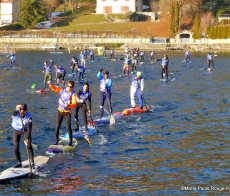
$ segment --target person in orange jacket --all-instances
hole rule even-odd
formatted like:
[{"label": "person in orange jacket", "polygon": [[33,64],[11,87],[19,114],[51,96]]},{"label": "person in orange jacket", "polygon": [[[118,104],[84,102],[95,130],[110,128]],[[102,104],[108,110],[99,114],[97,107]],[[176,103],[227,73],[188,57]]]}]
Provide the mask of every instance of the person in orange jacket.
[{"label": "person in orange jacket", "polygon": [[69,146],[72,146],[72,137],[71,118],[71,109],[77,106],[76,98],[76,94],[73,89],[74,87],[74,81],[68,81],[66,85],[66,88],[62,88],[51,84],[51,81],[48,82],[48,83],[51,90],[55,91],[55,92],[59,93],[59,104],[57,116],[56,136],[56,141],[55,145],[58,145],[59,140],[59,136],[61,124],[64,117],[65,117],[67,127],[69,135]]}]

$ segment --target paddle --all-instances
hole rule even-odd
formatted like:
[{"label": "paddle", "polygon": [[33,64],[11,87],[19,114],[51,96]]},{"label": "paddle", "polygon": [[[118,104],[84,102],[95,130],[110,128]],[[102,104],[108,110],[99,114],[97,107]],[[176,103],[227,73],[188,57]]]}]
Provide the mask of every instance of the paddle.
[{"label": "paddle", "polygon": [[36,82],[32,84],[31,88],[33,91],[36,87]]},{"label": "paddle", "polygon": [[94,121],[91,115],[92,114],[88,114],[88,117],[89,115],[91,122],[92,120],[92,125],[93,125],[97,132],[99,132],[98,128],[97,127],[96,123],[94,123]]},{"label": "paddle", "polygon": [[[92,144],[92,142],[87,133],[85,130],[82,130],[82,132],[86,141],[90,144]],[[80,126],[78,122],[75,117],[71,114],[71,115],[74,119],[79,128],[80,128]]]},{"label": "paddle", "polygon": [[30,173],[32,173],[32,166],[30,158],[31,158],[29,155],[28,145],[26,141],[25,143],[26,139],[24,125],[21,115],[21,108],[19,111],[21,123],[22,123],[23,134],[24,142],[26,146],[26,150],[28,158],[30,170]]},{"label": "paddle", "polygon": [[144,98],[143,93],[141,93],[142,99],[145,105],[145,106],[147,110],[147,104]]},{"label": "paddle", "polygon": [[[107,111],[104,107],[104,111],[108,114],[110,115],[110,124],[115,124],[116,122],[116,121],[112,113]],[[108,100],[108,102],[109,102],[109,101]]]}]

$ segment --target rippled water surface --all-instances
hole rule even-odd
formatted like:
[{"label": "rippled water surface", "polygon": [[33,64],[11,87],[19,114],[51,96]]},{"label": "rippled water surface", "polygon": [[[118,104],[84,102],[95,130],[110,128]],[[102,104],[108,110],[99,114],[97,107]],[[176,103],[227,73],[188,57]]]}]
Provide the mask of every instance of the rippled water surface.
[{"label": "rippled water surface", "polygon": [[[41,177],[14,181],[6,184],[0,184],[0,194],[23,195],[35,194],[48,195],[62,194],[85,195],[151,195],[160,194],[223,193],[230,194],[230,171],[229,140],[230,112],[229,53],[219,53],[215,60],[215,70],[212,74],[206,71],[206,53],[192,53],[192,62],[185,64],[183,60],[184,52],[169,52],[170,64],[170,71],[174,73],[175,81],[160,82],[160,67],[157,63],[151,64],[147,55],[145,64],[137,68],[143,71],[145,82],[144,98],[147,104],[152,106],[154,112],[134,116],[130,116],[117,121],[115,125],[103,125],[99,127],[99,133],[91,137],[93,143],[90,147],[84,140],[80,141],[77,149],[73,153],[52,157]],[[39,145],[35,155],[44,155],[47,147],[55,141],[55,124],[58,95],[52,93],[41,95],[32,93],[30,88],[33,82],[38,82],[38,87],[42,88],[43,77],[42,72],[43,61],[52,59],[57,63],[65,66],[68,71],[71,57],[80,51],[71,52],[73,54],[51,54],[46,51],[17,51],[17,66],[22,69],[8,70],[9,63],[4,54],[1,54],[0,75],[0,171],[1,171],[15,164],[12,142],[11,113],[17,102],[26,102],[33,117],[33,143]],[[122,72],[122,65],[121,56],[117,56],[117,61],[109,61],[97,56],[95,62],[87,62],[88,71],[86,76],[89,82],[93,98],[93,115],[94,119],[99,113],[99,89],[96,74],[100,67],[110,71],[113,82],[113,92],[112,99],[114,112],[130,107],[129,93],[130,83],[130,78],[118,77]],[[27,159],[24,145],[21,141],[21,151],[23,160]],[[159,52],[156,57],[161,58],[163,53]],[[62,131],[65,131],[65,122],[63,122]],[[80,84],[76,84],[77,89]]]}]

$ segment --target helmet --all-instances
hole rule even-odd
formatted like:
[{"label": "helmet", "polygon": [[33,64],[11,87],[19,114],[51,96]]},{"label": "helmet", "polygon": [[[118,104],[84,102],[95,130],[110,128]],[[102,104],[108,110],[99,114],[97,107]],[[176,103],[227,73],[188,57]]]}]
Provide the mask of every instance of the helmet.
[{"label": "helmet", "polygon": [[135,74],[138,76],[141,76],[142,74],[143,73],[139,71]]}]

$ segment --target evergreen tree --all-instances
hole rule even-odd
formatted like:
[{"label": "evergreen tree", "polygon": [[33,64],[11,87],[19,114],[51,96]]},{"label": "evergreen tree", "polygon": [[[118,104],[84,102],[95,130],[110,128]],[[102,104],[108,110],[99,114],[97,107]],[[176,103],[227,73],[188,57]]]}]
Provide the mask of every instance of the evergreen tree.
[{"label": "evergreen tree", "polygon": [[176,34],[178,32],[180,23],[180,6],[178,1],[175,1],[174,4],[174,17],[173,15],[174,19],[174,33]]},{"label": "evergreen tree", "polygon": [[41,1],[37,0],[22,0],[21,3],[21,7],[19,17],[19,21],[21,25],[25,28],[29,29],[30,28],[34,28],[37,23],[45,20],[45,11],[46,9],[44,5]]},{"label": "evergreen tree", "polygon": [[174,29],[174,15],[175,9],[174,8],[174,4],[172,1],[171,6],[169,20],[169,33],[170,37],[174,37],[175,36]]},{"label": "evergreen tree", "polygon": [[201,37],[200,26],[200,13],[196,13],[194,24],[194,31],[193,38],[195,39],[199,39]]},{"label": "evergreen tree", "polygon": [[169,22],[169,31],[170,37],[175,37],[175,34],[178,32],[180,23],[180,5],[178,1],[177,0],[173,0],[175,1],[172,1],[171,5]]}]

